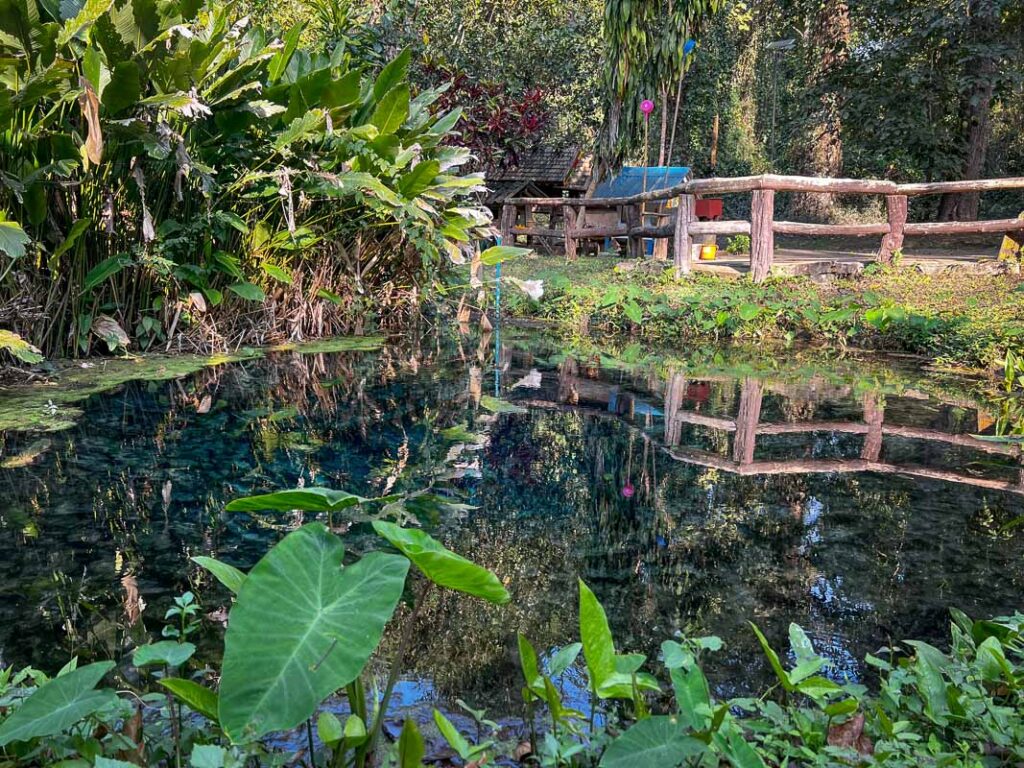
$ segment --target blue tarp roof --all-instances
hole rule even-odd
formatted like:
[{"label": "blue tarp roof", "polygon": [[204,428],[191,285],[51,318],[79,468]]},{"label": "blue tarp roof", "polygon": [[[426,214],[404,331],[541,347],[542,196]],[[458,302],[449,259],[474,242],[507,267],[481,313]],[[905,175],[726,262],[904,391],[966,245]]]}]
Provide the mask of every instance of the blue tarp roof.
[{"label": "blue tarp roof", "polygon": [[[597,198],[618,197],[624,197],[642,193],[644,189],[644,167],[622,167],[619,172],[602,182],[595,191],[593,197]],[[684,182],[692,169],[686,167],[664,166],[660,167],[646,167],[646,191],[665,188]]]}]

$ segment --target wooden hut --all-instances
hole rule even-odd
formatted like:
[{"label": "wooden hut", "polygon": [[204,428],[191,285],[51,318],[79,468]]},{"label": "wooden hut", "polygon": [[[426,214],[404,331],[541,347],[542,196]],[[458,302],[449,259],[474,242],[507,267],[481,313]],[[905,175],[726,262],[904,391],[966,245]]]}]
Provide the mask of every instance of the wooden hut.
[{"label": "wooden hut", "polygon": [[486,185],[489,190],[484,200],[484,204],[496,210],[509,198],[524,197],[580,197],[588,188],[592,171],[592,158],[578,147],[556,148],[541,147],[524,154],[515,166],[486,173]]}]

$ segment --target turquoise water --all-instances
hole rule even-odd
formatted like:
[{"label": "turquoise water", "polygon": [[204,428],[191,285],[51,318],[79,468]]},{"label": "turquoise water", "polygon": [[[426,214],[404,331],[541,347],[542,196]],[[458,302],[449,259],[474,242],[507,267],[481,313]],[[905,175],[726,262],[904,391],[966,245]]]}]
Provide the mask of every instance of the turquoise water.
[{"label": "turquoise water", "polygon": [[[400,705],[462,698],[502,713],[518,712],[520,682],[514,642],[517,629],[544,649],[576,640],[575,578],[585,578],[605,604],[620,648],[656,654],[661,641],[680,631],[721,634],[727,647],[713,662],[712,679],[724,694],[756,685],[769,674],[746,622],[753,619],[782,648],[789,621],[800,622],[831,661],[833,677],[861,678],[864,654],[899,638],[944,639],[951,605],[981,617],[1022,608],[1024,536],[1002,527],[1024,511],[1020,457],[1008,448],[975,441],[970,434],[989,431],[997,405],[978,398],[974,382],[925,378],[899,365],[863,359],[813,364],[789,351],[765,361],[754,355],[646,357],[633,347],[623,359],[591,352],[571,354],[532,340],[504,344],[495,363],[494,339],[456,343],[398,342],[379,351],[308,355],[291,352],[218,367],[172,382],[130,383],[85,401],[76,426],[53,434],[4,433],[0,505],[0,662],[56,669],[73,654],[114,659],[158,632],[171,596],[192,589],[207,613],[202,653],[215,656],[227,594],[188,561],[191,555],[211,554],[245,569],[306,516],[227,514],[223,504],[239,495],[298,485],[326,485],[367,495],[432,486],[465,506],[418,520],[455,550],[494,569],[507,583],[514,602],[501,609],[445,594],[428,606],[398,695]],[[479,446],[444,439],[440,430],[459,425],[482,436]],[[480,404],[496,393],[523,411],[496,414]],[[355,552],[370,542],[360,525],[341,526]]]}]

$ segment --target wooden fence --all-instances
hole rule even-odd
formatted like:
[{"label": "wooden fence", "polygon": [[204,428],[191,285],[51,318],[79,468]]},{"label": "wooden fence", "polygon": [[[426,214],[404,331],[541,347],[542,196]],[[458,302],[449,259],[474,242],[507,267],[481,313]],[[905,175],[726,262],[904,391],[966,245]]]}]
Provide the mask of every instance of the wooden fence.
[{"label": "wooden fence", "polygon": [[[908,222],[909,197],[966,192],[1024,189],[1024,178],[1014,178],[901,185],[888,181],[764,175],[747,177],[691,180],[671,187],[620,198],[511,198],[503,205],[500,223],[503,242],[511,244],[518,235],[562,239],[567,257],[575,258],[580,240],[626,237],[630,256],[641,257],[644,238],[671,239],[677,277],[690,272],[694,238],[704,235],[749,235],[751,239],[750,263],[753,280],[760,283],[770,274],[774,259],[775,234],[827,236],[882,237],[877,258],[886,263],[902,246],[906,235],[954,235],[998,232],[1024,244],[1024,219],[919,223]],[[775,193],[781,192],[884,195],[888,221],[864,224],[820,224],[775,220]],[[698,221],[695,213],[697,196],[751,193],[751,220]],[[676,201],[672,215],[658,214],[668,224],[648,225],[644,211],[646,203]],[[594,227],[587,224],[587,211],[617,209],[619,214],[617,223],[603,221]],[[548,227],[538,226],[536,219],[538,211],[548,210]]]}]

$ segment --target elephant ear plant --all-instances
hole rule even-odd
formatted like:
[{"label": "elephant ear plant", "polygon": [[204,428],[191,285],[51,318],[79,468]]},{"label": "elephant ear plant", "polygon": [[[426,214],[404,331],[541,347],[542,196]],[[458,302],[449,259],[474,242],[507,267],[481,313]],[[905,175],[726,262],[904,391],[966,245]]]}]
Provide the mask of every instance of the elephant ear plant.
[{"label": "elephant ear plant", "polygon": [[[344,541],[321,523],[310,523],[291,533],[273,548],[246,574],[208,557],[196,560],[237,594],[230,612],[216,714],[225,735],[235,744],[255,741],[273,731],[289,730],[310,721],[320,704],[333,693],[346,689],[353,713],[338,737],[325,739],[335,750],[335,764],[344,764],[344,751],[351,746],[356,763],[361,765],[376,746],[390,698],[410,642],[416,617],[434,585],[463,592],[496,604],[508,603],[509,595],[494,573],[450,551],[425,532],[374,519],[373,530],[399,552],[372,551],[346,566]],[[403,631],[396,657],[372,723],[368,724],[361,676],[404,592],[411,564],[425,577]],[[394,499],[369,499],[323,488],[305,488],[236,500],[227,506],[228,511],[291,510],[338,514],[352,507]],[[331,722],[321,720],[321,736],[331,736],[336,729]],[[163,683],[172,689],[179,684],[169,679]]]},{"label": "elephant ear plant", "polygon": [[[436,586],[463,592],[495,604],[505,604],[511,598],[494,573],[454,553],[424,532],[373,518],[372,529],[396,551],[372,551],[346,564],[345,542],[321,522],[312,522],[290,532],[246,573],[206,556],[194,559],[235,594],[224,642],[223,662],[218,691],[186,678],[163,676],[157,681],[181,704],[210,721],[235,748],[232,754],[259,753],[261,739],[271,732],[292,730],[306,722],[309,747],[313,753],[312,716],[328,697],[345,690],[352,713],[344,725],[331,713],[323,713],[316,724],[322,741],[331,748],[333,766],[363,766],[376,747],[390,698],[412,638],[415,621],[429,592]],[[75,727],[86,733],[93,731],[87,719],[119,700],[114,691],[94,689],[97,683],[115,665],[104,662],[73,671],[39,687],[0,726],[0,748],[13,743],[28,750],[36,748],[32,740],[49,737]],[[407,618],[383,694],[368,716],[362,675],[406,589],[410,565],[421,573],[411,616]],[[227,510],[300,510],[333,515],[355,506],[392,501],[391,497],[367,499],[328,489],[306,488],[235,500]],[[405,729],[402,750],[416,752],[414,729]]]}]

